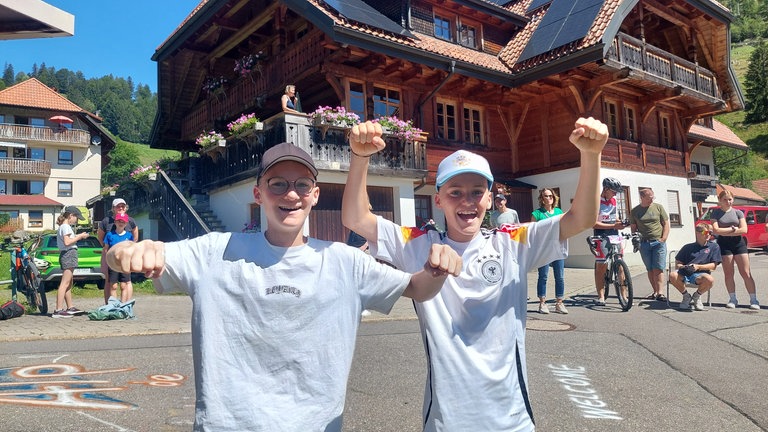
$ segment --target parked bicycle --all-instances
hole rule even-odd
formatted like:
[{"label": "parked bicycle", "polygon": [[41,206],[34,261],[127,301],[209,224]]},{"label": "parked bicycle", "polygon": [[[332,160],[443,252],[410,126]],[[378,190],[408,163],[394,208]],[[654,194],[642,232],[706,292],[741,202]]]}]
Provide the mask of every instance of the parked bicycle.
[{"label": "parked bicycle", "polygon": [[40,283],[40,273],[36,266],[33,257],[29,256],[22,259],[22,267],[18,276],[22,278],[22,290],[29,304],[32,309],[37,309],[42,316],[48,313],[48,307],[45,289]]},{"label": "parked bicycle", "polygon": [[598,257],[601,250],[601,245],[605,243],[607,269],[605,273],[604,286],[604,294],[607,300],[610,291],[609,288],[613,285],[620,304],[624,312],[630,310],[633,304],[633,292],[632,279],[628,266],[623,259],[623,255],[622,246],[625,239],[631,239],[635,252],[639,251],[640,237],[639,233],[620,233],[617,235],[611,235],[607,236],[601,235],[587,237],[587,242],[593,255]]}]

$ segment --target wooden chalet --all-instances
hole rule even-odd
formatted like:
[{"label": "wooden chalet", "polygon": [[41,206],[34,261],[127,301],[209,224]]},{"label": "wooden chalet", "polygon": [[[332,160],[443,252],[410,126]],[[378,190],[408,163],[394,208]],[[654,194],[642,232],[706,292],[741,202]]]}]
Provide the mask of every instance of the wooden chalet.
[{"label": "wooden chalet", "polygon": [[[191,155],[174,175],[157,184],[152,208],[160,222],[157,237],[176,238],[204,233],[212,225],[192,226],[216,216],[227,230],[237,231],[260,216],[251,194],[260,155],[270,146],[287,140],[311,152],[320,170],[321,202],[312,213],[308,231],[318,238],[345,241],[347,231],[340,224],[340,202],[350,155],[343,130],[319,128],[305,117],[281,113],[280,98],[287,84],[296,85],[304,113],[321,106],[343,106],[367,119],[391,115],[413,122],[426,132],[426,140],[412,141],[388,140],[388,151],[372,160],[369,195],[375,212],[409,226],[433,218],[441,225],[442,217],[432,204],[436,166],[444,156],[462,147],[487,156],[501,189],[509,195],[508,204],[525,219],[536,205],[537,188],[548,186],[558,189],[565,210],[575,192],[579,153],[567,140],[577,116],[594,116],[608,123],[611,137],[603,155],[604,176],[618,177],[627,188],[620,198],[626,212],[638,201],[639,187],[653,187],[672,216],[672,227],[691,226],[696,202],[691,183],[706,164],[713,173],[711,147],[721,144],[744,148],[743,142],[712,139],[706,133],[690,136],[692,125],[712,130],[712,115],[742,109],[745,103],[729,63],[731,13],[714,0],[532,0],[510,1],[464,0],[279,0],[204,0],[157,50],[159,110],[151,138],[151,147],[183,150]],[[196,158],[195,138],[204,130],[226,131],[227,122],[251,111],[266,123],[264,131],[251,139],[228,137],[226,147]],[[234,64],[250,54],[259,58],[250,74],[235,73]],[[570,265],[591,265],[591,254],[572,246]],[[670,241],[690,242],[689,230],[675,230]],[[708,191],[712,179],[703,175],[699,194]],[[213,91],[205,91],[206,83],[227,81]]]}]

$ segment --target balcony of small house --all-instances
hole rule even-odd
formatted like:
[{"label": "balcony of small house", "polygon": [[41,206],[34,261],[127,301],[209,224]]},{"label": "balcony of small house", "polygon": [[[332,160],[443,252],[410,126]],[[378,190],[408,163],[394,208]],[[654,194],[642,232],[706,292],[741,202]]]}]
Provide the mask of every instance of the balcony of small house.
[{"label": "balcony of small house", "polygon": [[88,147],[91,137],[88,131],[77,129],[69,129],[65,127],[54,126],[54,127],[11,124],[0,124],[0,140],[6,140],[18,143],[27,142],[55,143],[59,145],[79,147]]},{"label": "balcony of small house", "polygon": [[[285,77],[294,77],[304,75],[310,70],[319,68],[327,54],[322,44],[323,40],[321,32],[290,45],[278,56],[262,58],[257,62],[250,72],[242,75],[226,76],[227,82],[222,88],[210,93],[203,92],[203,100],[195,106],[185,118],[183,122],[188,123],[195,119],[227,118],[235,113],[261,106],[265,102],[263,98],[267,95],[274,95],[279,92],[276,96],[278,100],[285,85]],[[199,131],[202,127],[194,127],[192,131]]]},{"label": "balcony of small house", "polygon": [[[291,142],[304,150],[311,155],[318,170],[348,171],[351,155],[348,139],[351,128],[332,125],[315,124],[305,116],[280,113],[264,121],[264,129],[253,136],[245,139],[228,136],[226,144],[216,155],[205,155],[199,159],[198,178],[193,182],[203,190],[209,190],[227,186],[249,178],[255,178],[261,157],[265,150],[281,142]],[[420,179],[426,177],[426,142],[418,140],[402,140],[393,136],[383,136],[387,146],[384,150],[372,156],[369,163],[369,173],[388,176]]]},{"label": "balcony of small house", "polygon": [[0,175],[4,175],[27,178],[49,178],[51,171],[51,163],[44,160],[38,160],[19,158],[0,158]]},{"label": "balcony of small house", "polygon": [[673,176],[686,177],[688,172],[683,152],[677,150],[665,148],[648,144],[613,138],[609,138],[602,152],[602,162],[604,166],[618,169]]},{"label": "balcony of small house", "polygon": [[619,69],[626,67],[644,72],[643,79],[647,84],[656,83],[669,88],[681,87],[690,91],[699,98],[711,102],[717,102],[722,101],[714,73],[696,64],[674,55],[666,51],[623,33],[619,33],[613,41],[612,45],[606,57],[606,64],[611,65]]}]

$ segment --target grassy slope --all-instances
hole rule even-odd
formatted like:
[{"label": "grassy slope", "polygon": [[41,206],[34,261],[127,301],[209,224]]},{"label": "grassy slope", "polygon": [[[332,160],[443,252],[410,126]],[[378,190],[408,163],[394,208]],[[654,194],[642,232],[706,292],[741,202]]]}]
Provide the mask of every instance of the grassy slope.
[{"label": "grassy slope", "polygon": [[[743,125],[746,112],[742,111],[734,112],[718,116],[717,119],[728,126],[745,142],[760,135],[764,135],[768,134],[768,123],[763,123],[751,125]],[[744,78],[746,74],[749,63],[750,56],[754,50],[754,46],[742,45],[733,48],[731,52],[731,63],[743,92],[744,92]]]}]

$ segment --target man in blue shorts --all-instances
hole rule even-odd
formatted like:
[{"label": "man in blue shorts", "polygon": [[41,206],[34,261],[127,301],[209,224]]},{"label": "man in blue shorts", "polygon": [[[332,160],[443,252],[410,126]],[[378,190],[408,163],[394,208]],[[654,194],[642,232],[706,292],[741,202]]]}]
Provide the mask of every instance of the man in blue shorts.
[{"label": "man in blue shorts", "polygon": [[[722,261],[720,249],[717,243],[709,240],[710,229],[704,224],[700,224],[695,227],[696,235],[696,241],[683,246],[676,255],[675,262],[676,271],[670,272],[669,281],[683,296],[679,309],[701,311],[705,310],[700,297],[713,286],[714,280],[711,274]],[[692,296],[685,288],[685,284],[694,284],[699,286]]]},{"label": "man in blue shorts", "polygon": [[650,187],[639,190],[641,203],[630,211],[630,221],[632,233],[639,232],[641,236],[640,252],[653,292],[647,299],[654,299],[660,301],[668,301],[662,293],[663,279],[663,274],[666,267],[667,256],[666,241],[669,234],[669,217],[663,206],[653,202],[655,197],[654,191]]}]

